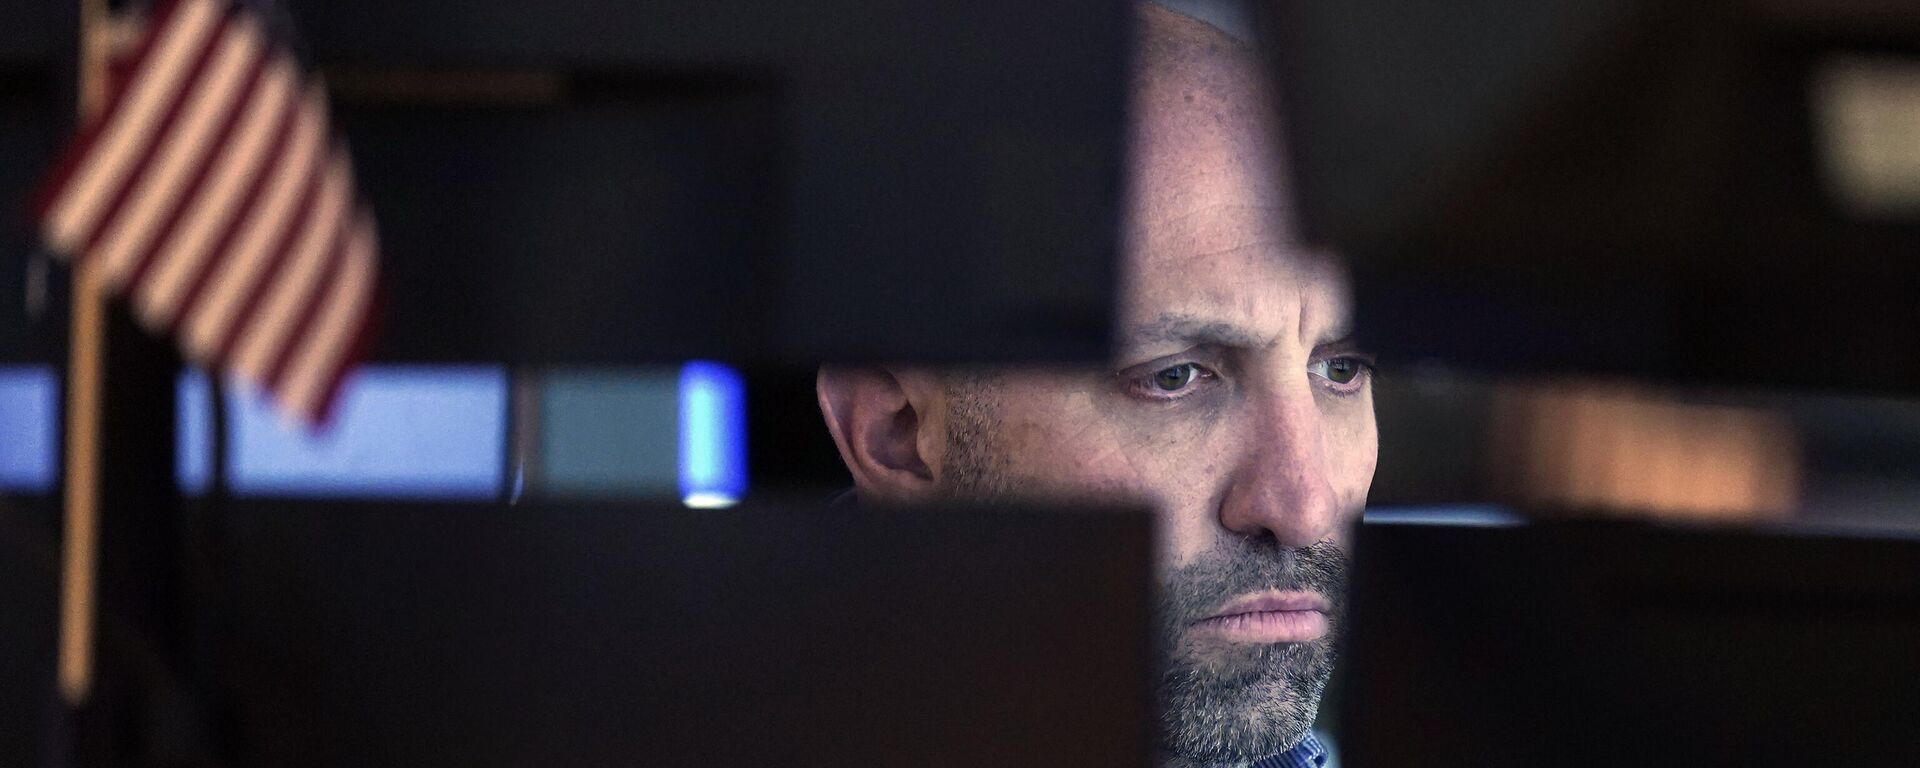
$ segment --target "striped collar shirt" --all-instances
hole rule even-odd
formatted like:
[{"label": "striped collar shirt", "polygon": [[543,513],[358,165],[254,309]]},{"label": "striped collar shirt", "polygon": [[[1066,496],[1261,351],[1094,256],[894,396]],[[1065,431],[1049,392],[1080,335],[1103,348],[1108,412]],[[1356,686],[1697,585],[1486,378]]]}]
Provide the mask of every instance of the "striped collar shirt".
[{"label": "striped collar shirt", "polygon": [[1313,733],[1308,733],[1295,747],[1287,751],[1257,761],[1249,768],[1326,768],[1329,756],[1328,750],[1316,737]]}]

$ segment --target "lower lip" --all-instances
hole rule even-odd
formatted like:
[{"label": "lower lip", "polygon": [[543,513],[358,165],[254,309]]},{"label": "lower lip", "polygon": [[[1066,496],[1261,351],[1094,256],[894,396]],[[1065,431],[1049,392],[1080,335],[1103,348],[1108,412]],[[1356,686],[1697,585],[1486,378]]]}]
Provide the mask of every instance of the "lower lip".
[{"label": "lower lip", "polygon": [[1311,610],[1276,610],[1245,613],[1207,619],[1193,625],[1195,630],[1215,635],[1232,642],[1261,643],[1307,642],[1325,635],[1328,629],[1327,617],[1323,612]]}]

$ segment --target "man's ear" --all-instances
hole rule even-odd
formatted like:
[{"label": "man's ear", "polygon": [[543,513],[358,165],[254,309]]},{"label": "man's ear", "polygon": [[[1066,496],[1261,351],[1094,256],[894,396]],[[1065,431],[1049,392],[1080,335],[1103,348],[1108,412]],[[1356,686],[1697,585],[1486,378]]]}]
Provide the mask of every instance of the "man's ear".
[{"label": "man's ear", "polygon": [[942,443],[925,432],[941,428],[937,417],[929,418],[938,404],[938,390],[930,377],[909,374],[874,365],[822,366],[817,377],[817,395],[822,414],[860,493],[871,500],[887,503],[910,503],[928,500],[937,492],[936,475],[929,465],[940,457],[926,455],[923,444],[936,446]]}]

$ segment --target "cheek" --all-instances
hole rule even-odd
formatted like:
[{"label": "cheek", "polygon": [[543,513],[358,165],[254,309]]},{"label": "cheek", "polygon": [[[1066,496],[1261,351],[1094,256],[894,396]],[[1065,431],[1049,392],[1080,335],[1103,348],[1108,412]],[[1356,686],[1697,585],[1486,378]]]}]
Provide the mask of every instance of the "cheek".
[{"label": "cheek", "polygon": [[1157,516],[1159,560],[1171,570],[1187,564],[1215,546],[1221,533],[1219,504],[1242,460],[1236,449],[1253,439],[1250,421],[1227,417],[1159,425],[1168,434],[1162,442],[1168,449],[1141,460],[1140,476],[1151,492]]},{"label": "cheek", "polygon": [[1076,457],[1075,466],[1064,472],[1096,472],[1107,487],[1132,500],[1148,505],[1156,514],[1156,545],[1158,562],[1169,568],[1178,568],[1215,546],[1219,534],[1218,503],[1230,467],[1235,465],[1225,446],[1235,445],[1235,428],[1231,423],[1197,424],[1190,421],[1177,424],[1158,424],[1149,419],[1106,422],[1105,431],[1115,437],[1108,450],[1094,456]]},{"label": "cheek", "polygon": [[1340,492],[1356,492],[1362,496],[1370,485],[1377,461],[1378,439],[1372,423],[1346,425],[1329,432],[1329,444],[1326,450],[1331,484]]},{"label": "cheek", "polygon": [[1025,495],[1082,502],[1106,499],[1129,502],[1140,498],[1139,464],[1131,454],[1131,437],[1104,419],[1088,394],[1038,377],[1006,388],[1004,402],[997,412],[996,439],[1008,462],[1008,470],[1016,488]]},{"label": "cheek", "polygon": [[1356,515],[1365,504],[1377,464],[1378,446],[1377,426],[1369,392],[1364,400],[1353,407],[1325,414],[1323,449],[1327,464],[1328,480],[1344,507]]},{"label": "cheek", "polygon": [[[1147,505],[1157,513],[1159,562],[1178,568],[1214,546],[1220,534],[1218,503],[1241,459],[1235,449],[1255,440],[1253,421],[1234,417],[1228,404],[1191,404],[1186,408],[1143,408],[1094,391],[1089,385],[1073,386],[1036,374],[1005,383],[996,416],[996,438],[1007,460],[1008,475],[1016,491],[1027,498],[1085,504]],[[1331,478],[1335,489],[1359,504],[1371,475],[1372,445],[1370,422],[1364,431],[1349,417],[1322,425],[1330,434],[1329,471],[1349,480]]]},{"label": "cheek", "polygon": [[1222,447],[1234,444],[1233,421],[1181,419],[1177,412],[1125,408],[1095,394],[1064,395],[1033,388],[1010,396],[1000,414],[999,430],[1017,487],[1026,495],[1085,503],[1105,501],[1129,505],[1146,505],[1157,512],[1162,562],[1180,564],[1213,544],[1215,500],[1227,467],[1233,463]]},{"label": "cheek", "polygon": [[1085,502],[1109,501],[1125,504],[1145,504],[1160,508],[1180,484],[1169,480],[1181,477],[1180,462],[1169,459],[1168,445],[1139,440],[1127,430],[1094,418],[1055,413],[1041,418],[1006,423],[1009,452],[1020,487],[1052,496]]}]

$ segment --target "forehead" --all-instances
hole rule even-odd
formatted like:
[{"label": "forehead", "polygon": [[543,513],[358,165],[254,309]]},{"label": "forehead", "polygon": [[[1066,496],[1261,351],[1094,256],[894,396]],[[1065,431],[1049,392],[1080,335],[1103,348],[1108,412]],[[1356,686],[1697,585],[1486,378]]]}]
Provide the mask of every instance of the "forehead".
[{"label": "forehead", "polygon": [[1201,27],[1175,27],[1155,34],[1151,18],[1133,95],[1133,136],[1125,245],[1123,319],[1130,324],[1170,312],[1241,324],[1264,335],[1320,336],[1345,326],[1349,310],[1343,273],[1336,261],[1303,248],[1296,237],[1275,120],[1254,57],[1220,33]]},{"label": "forehead", "polygon": [[[1187,318],[1197,323],[1230,326],[1246,337],[1274,340],[1292,340],[1300,346],[1309,347],[1345,338],[1352,332],[1352,310],[1346,273],[1337,259],[1270,239],[1254,239],[1219,251],[1202,245],[1180,246],[1177,238],[1169,238],[1167,247],[1140,251],[1129,255],[1122,307],[1120,344],[1124,347],[1159,340],[1137,337],[1137,330],[1169,316]],[[1194,236],[1190,242],[1222,239],[1212,234]],[[1233,213],[1223,213],[1218,219],[1234,219]],[[1222,224],[1221,230],[1245,224]]]},{"label": "forehead", "polygon": [[1164,220],[1191,214],[1195,209],[1222,204],[1269,207],[1285,212],[1291,206],[1284,183],[1276,120],[1258,65],[1252,54],[1221,33],[1178,27],[1157,34],[1150,30],[1166,24],[1151,24],[1137,67],[1130,103],[1129,212],[1136,233]]}]

